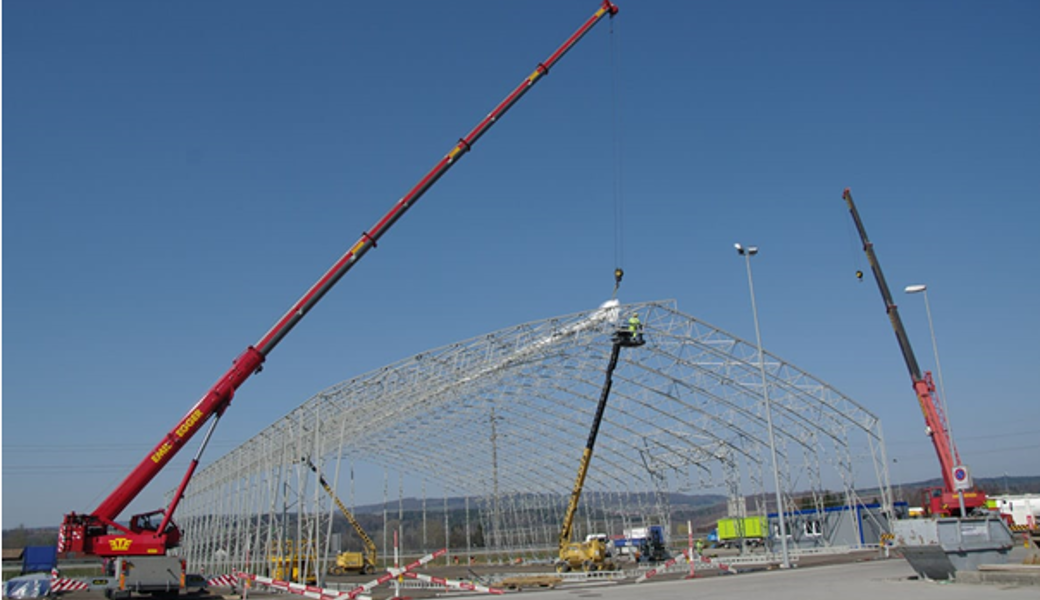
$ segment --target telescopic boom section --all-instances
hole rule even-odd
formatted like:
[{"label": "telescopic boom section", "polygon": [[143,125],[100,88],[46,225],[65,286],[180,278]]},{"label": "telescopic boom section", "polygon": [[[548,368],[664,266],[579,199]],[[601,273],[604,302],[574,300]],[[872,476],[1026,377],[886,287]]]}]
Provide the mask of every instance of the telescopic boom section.
[{"label": "telescopic boom section", "polygon": [[600,9],[544,62],[540,63],[533,72],[471,131],[464,137],[381,219],[368,232],[364,232],[356,244],[333,265],[326,273],[259,342],[256,347],[265,357],[299,321],[371,247],[375,247],[376,243],[389,228],[442,176],[521,98],[546,74],[564,54],[568,51],[604,16],[616,14],[618,7],[605,0]]},{"label": "telescopic boom section", "polygon": [[598,433],[612,385],[612,375],[616,367],[622,342],[614,341],[612,348],[610,360],[606,371],[605,380],[585,448],[580,463],[578,473],[569,501],[559,536],[558,545],[561,551],[570,543],[573,527],[573,521],[581,495]]},{"label": "telescopic boom section", "polygon": [[873,248],[873,244],[869,240],[857,209],[854,203],[849,188],[843,192],[843,198],[847,204],[857,229],[874,276],[885,303],[886,309],[912,380],[916,382],[922,378],[919,366],[898,312],[897,306],[894,302]]},{"label": "telescopic boom section", "polygon": [[938,404],[934,395],[935,388],[929,373],[923,377],[904,327],[875,253],[848,188],[843,192],[843,198],[847,204],[857,229],[873,273],[884,301],[888,315],[904,358],[931,438],[941,466],[945,490],[950,493],[954,490],[953,469],[958,463],[947,429],[938,409]]},{"label": "telescopic boom section", "polygon": [[169,462],[211,416],[223,414],[238,388],[254,373],[259,371],[268,354],[317,303],[415,202],[435,183],[518,101],[595,25],[605,16],[613,16],[619,9],[608,0],[604,0],[599,9],[546,60],[538,64],[534,71],[463,138],[403,197],[328,270],[255,345],[247,348],[235,361],[232,366],[109,496],[89,515],[67,514],[59,539],[60,550],[67,552],[93,552],[91,537],[104,534],[98,532],[111,526],[127,531],[115,523],[115,519]]},{"label": "telescopic boom section", "polygon": [[378,557],[378,551],[376,545],[354,516],[341,501],[331,486],[320,472],[315,464],[309,459],[304,459],[308,466],[315,474],[318,478],[320,484],[334,502],[341,512],[351,525],[362,540],[366,550],[366,555],[370,564],[375,567]]}]

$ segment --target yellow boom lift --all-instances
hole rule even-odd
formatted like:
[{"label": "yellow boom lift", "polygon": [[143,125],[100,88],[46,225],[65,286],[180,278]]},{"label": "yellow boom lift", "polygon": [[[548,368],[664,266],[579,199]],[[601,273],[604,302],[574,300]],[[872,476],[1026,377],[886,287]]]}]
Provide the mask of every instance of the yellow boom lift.
[{"label": "yellow boom lift", "polygon": [[375,572],[378,559],[377,547],[354,516],[339,499],[332,488],[319,471],[313,462],[308,458],[303,460],[317,476],[319,482],[361,539],[365,548],[365,552],[342,552],[337,555],[336,564],[330,568],[329,573],[338,575],[349,573],[357,573],[370,574]]},{"label": "yellow boom lift", "polygon": [[595,443],[612,385],[612,375],[616,367],[621,347],[637,347],[646,344],[641,330],[637,324],[631,328],[617,331],[614,335],[610,360],[606,371],[605,380],[588,439],[580,463],[577,477],[571,493],[563,524],[558,538],[559,552],[556,569],[559,573],[574,570],[592,571],[597,570],[613,570],[615,565],[608,551],[608,541],[592,536],[584,542],[571,541],[573,530],[573,523],[591,459]]}]

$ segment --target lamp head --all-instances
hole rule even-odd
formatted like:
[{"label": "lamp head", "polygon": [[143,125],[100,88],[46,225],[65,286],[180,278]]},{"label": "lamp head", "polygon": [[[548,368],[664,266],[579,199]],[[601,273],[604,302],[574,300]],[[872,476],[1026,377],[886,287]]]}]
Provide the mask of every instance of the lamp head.
[{"label": "lamp head", "polygon": [[734,246],[740,256],[748,255],[752,256],[758,253],[758,248],[754,246],[745,247],[739,243],[735,243]]},{"label": "lamp head", "polygon": [[904,291],[909,294],[919,293],[927,290],[927,286],[923,284],[918,284],[916,285],[911,285],[906,287]]}]

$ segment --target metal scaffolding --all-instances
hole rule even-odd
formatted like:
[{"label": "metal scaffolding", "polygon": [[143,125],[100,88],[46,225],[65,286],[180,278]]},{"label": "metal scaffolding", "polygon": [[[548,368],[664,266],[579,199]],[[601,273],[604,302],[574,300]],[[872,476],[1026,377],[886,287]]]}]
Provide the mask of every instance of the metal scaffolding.
[{"label": "metal scaffolding", "polygon": [[[208,573],[269,570],[272,556],[294,542],[299,579],[306,573],[324,573],[349,534],[332,503],[301,458],[312,459],[335,490],[354,494],[356,466],[384,474],[357,482],[368,490],[382,488],[382,555],[387,556],[388,532],[422,529],[403,538],[406,552],[448,546],[450,555],[539,558],[551,553],[600,392],[613,332],[634,311],[643,318],[647,345],[622,352],[575,526],[577,537],[672,520],[672,493],[726,495],[732,515],[777,510],[763,473],[770,467],[761,374],[756,346],[677,310],[674,300],[620,305],[614,301],[594,310],[519,325],[425,352],[350,379],[319,393],[250,440],[195,474],[177,518],[185,532],[181,554]],[[806,508],[806,497],[821,511],[827,492],[857,503],[857,489],[870,489],[887,510],[892,504],[880,421],[869,411],[820,380],[767,351],[764,358],[786,509]],[[422,500],[403,498],[406,479]],[[421,511],[421,519],[405,520],[406,513]]]}]

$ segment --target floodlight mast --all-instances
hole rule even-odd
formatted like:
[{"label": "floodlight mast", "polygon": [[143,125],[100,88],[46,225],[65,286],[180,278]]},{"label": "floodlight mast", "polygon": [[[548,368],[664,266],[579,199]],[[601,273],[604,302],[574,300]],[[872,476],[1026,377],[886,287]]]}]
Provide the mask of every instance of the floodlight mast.
[{"label": "floodlight mast", "polygon": [[[178,545],[181,534],[171,518],[199,461],[201,449],[192,462],[168,508],[132,517],[129,527],[116,522],[117,517],[140,493],[211,417],[219,418],[228,407],[237,389],[253,374],[260,371],[267,356],[288,333],[381,237],[442,176],[518,101],[589,31],[604,17],[616,15],[619,8],[608,0],[603,0],[600,8],[547,59],[537,65],[534,71],[447,153],[438,163],[334,264],[284,315],[258,342],[241,353],[229,369],[107,498],[90,514],[67,514],[59,533],[58,550],[63,553],[92,554],[103,556],[165,555],[167,550]],[[150,517],[162,514],[160,526],[152,525]],[[109,528],[117,530],[117,535],[108,535]]]}]

